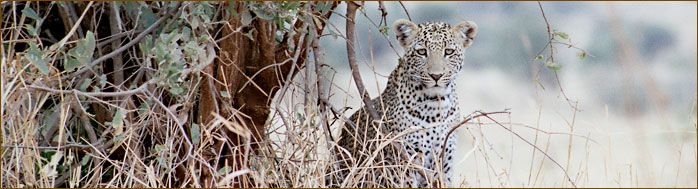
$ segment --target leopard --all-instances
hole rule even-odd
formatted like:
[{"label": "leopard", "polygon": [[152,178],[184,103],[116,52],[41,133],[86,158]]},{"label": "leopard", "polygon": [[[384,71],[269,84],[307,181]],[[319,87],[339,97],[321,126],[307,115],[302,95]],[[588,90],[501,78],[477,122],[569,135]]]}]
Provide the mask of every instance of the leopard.
[{"label": "leopard", "polygon": [[[382,153],[375,157],[374,167],[388,167],[377,170],[378,174],[369,174],[355,181],[371,180],[354,186],[365,187],[451,187],[453,171],[453,157],[455,153],[457,132],[448,133],[454,125],[461,121],[459,102],[456,92],[456,78],[464,67],[465,50],[472,44],[477,32],[477,25],[471,21],[463,21],[453,26],[443,22],[426,22],[418,25],[408,20],[400,19],[395,21],[392,28],[399,44],[404,50],[404,55],[399,58],[398,65],[389,75],[387,86],[378,98],[371,99],[382,120],[373,122],[365,105],[350,116],[346,124],[340,129],[339,149],[336,155],[340,165],[334,184],[341,184],[344,179],[348,179],[352,168],[360,168],[365,160],[370,158],[383,140],[376,140],[380,134],[380,123],[393,135],[412,129],[413,131],[400,137],[403,150],[391,145],[381,149]],[[400,162],[401,157],[394,153],[406,152],[411,162],[422,168],[413,168],[405,169]],[[395,177],[402,175],[408,177],[401,182],[397,182]],[[443,183],[435,182],[436,178]]]}]

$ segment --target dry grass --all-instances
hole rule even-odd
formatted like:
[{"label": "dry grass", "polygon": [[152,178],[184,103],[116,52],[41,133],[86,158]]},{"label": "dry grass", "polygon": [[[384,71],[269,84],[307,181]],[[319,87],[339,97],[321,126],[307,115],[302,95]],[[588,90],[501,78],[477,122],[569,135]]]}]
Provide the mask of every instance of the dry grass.
[{"label": "dry grass", "polygon": [[[195,125],[193,119],[198,90],[188,90],[176,98],[169,94],[171,86],[159,84],[152,68],[127,68],[137,73],[125,80],[129,85],[100,80],[91,70],[74,75],[57,68],[64,63],[58,57],[79,41],[70,37],[65,47],[53,49],[41,45],[50,68],[45,75],[27,59],[26,52],[16,52],[16,46],[42,42],[32,35],[14,19],[29,19],[16,13],[25,7],[2,2],[3,13],[10,12],[16,16],[2,16],[2,148],[1,187],[200,187],[204,185],[200,179],[204,169],[214,173],[213,181],[217,187],[232,187],[241,175],[247,175],[252,187],[325,187],[335,185],[354,187],[378,184],[397,175],[398,180],[387,180],[395,185],[404,185],[408,169],[421,167],[408,163],[393,165],[385,163],[386,158],[401,159],[400,154],[390,158],[379,149],[388,147],[389,142],[402,142],[396,137],[406,133],[395,133],[385,136],[378,135],[365,145],[379,148],[361,152],[372,158],[355,164],[344,183],[328,183],[325,179],[334,169],[337,161],[332,154],[343,150],[336,143],[339,129],[351,114],[343,107],[359,107],[358,98],[352,86],[339,86],[334,77],[340,74],[331,65],[306,63],[307,69],[320,67],[319,72],[303,71],[291,82],[284,98],[272,107],[266,133],[269,139],[261,142],[258,153],[252,153],[250,132],[237,121],[242,114],[225,117],[217,115],[214,122],[206,125]],[[606,133],[595,130],[598,125],[587,123],[594,118],[578,117],[576,107],[569,107],[567,101],[561,101],[554,109],[565,113],[544,111],[541,104],[535,113],[511,112],[528,117],[522,124],[502,115],[488,119],[481,117],[465,124],[460,130],[456,177],[454,187],[590,187],[605,186],[628,187],[662,186],[695,187],[695,181],[685,174],[695,176],[696,142],[685,142],[686,138],[695,137],[695,133],[678,130],[675,135],[652,130],[633,133]],[[181,71],[183,80],[176,84],[192,89],[198,88],[201,68],[213,61],[215,45],[207,41],[199,43],[203,59],[192,61]],[[226,132],[238,133],[246,141],[244,145],[231,148],[243,154],[249,164],[239,170],[231,170],[232,162],[212,163],[206,157],[225,160],[223,148],[215,148],[217,144],[231,144]],[[628,148],[662,149],[668,146],[672,149],[664,151],[633,152],[633,156],[650,153],[650,161],[627,158]],[[653,139],[640,145],[638,138],[623,140],[629,135],[656,135],[681,138],[682,139]],[[135,61],[149,61],[152,57],[141,56],[136,48],[129,48],[123,53],[133,55]],[[621,123],[628,125],[629,120],[606,115],[611,121],[603,126]],[[695,101],[689,116],[695,130]],[[334,95],[341,96],[345,104],[328,101]],[[372,54],[370,60],[364,56],[363,62],[375,67]],[[660,160],[678,162],[642,165]],[[89,77],[88,92],[80,88]],[[318,86],[318,80],[330,85],[325,89]],[[139,33],[133,32],[124,37],[135,39]],[[564,127],[551,127],[552,122]],[[375,70],[371,70],[374,78],[378,77]],[[324,90],[328,96],[317,95]],[[371,20],[376,32],[379,27]],[[96,41],[108,40],[106,36]],[[640,120],[661,123],[656,120]],[[97,9],[105,8],[90,4]]]}]

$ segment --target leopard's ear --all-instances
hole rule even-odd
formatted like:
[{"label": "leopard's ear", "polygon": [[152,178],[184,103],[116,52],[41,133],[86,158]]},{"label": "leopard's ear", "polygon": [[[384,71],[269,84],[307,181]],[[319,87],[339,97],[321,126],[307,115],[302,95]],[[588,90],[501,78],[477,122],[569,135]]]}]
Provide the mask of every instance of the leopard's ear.
[{"label": "leopard's ear", "polygon": [[464,49],[468,47],[472,44],[473,40],[477,33],[477,26],[474,22],[470,21],[463,21],[451,29],[452,34],[456,37],[456,40],[462,43]]},{"label": "leopard's ear", "polygon": [[404,19],[400,19],[400,20],[395,21],[393,25],[393,29],[396,34],[396,37],[398,41],[403,48],[407,48],[414,40],[416,37],[418,33],[419,28],[412,22]]}]

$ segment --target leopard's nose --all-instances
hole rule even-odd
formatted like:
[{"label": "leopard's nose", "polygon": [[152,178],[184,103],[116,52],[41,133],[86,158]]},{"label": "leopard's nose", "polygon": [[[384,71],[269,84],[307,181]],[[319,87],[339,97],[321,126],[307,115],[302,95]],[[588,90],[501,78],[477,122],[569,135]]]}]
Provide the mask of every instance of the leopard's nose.
[{"label": "leopard's nose", "polygon": [[429,74],[431,78],[432,77],[434,80],[435,81],[439,81],[439,79],[444,75],[442,74]]}]

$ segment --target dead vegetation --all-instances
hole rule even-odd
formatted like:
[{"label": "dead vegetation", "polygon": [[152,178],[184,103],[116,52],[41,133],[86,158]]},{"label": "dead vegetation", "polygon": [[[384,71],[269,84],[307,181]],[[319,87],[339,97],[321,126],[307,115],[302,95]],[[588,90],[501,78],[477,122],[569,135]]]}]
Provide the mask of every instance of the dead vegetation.
[{"label": "dead vegetation", "polygon": [[[346,109],[328,100],[335,93],[357,94],[332,84],[336,70],[325,62],[324,50],[319,41],[329,36],[345,39],[350,53],[355,40],[348,28],[345,33],[328,21],[330,17],[341,17],[352,22],[356,15],[336,10],[337,2],[16,2],[2,2],[2,178],[2,187],[322,187],[332,186],[355,187],[376,184],[394,174],[405,175],[406,165],[391,165],[383,163],[384,155],[374,151],[362,151],[372,156],[351,168],[352,173],[344,183],[327,183],[326,177],[332,175],[337,161],[332,155],[345,150],[336,145],[337,126],[348,122]],[[489,184],[493,186],[510,186],[508,169],[493,164],[502,156],[493,147],[482,127],[492,125],[532,148],[528,186],[537,186],[544,163],[554,165],[554,177],[563,179],[564,186],[573,187],[584,181],[581,176],[570,174],[570,152],[573,139],[584,140],[584,151],[589,152],[589,143],[597,143],[587,135],[574,133],[574,116],[570,132],[547,131],[536,126],[501,121],[490,115],[512,113],[507,110],[499,112],[474,112],[461,125],[474,140],[463,159],[470,157],[485,167],[484,175],[493,177]],[[387,10],[381,2],[378,7],[367,7],[363,4],[347,2],[358,14],[370,20],[374,31],[385,31]],[[550,137],[556,135],[569,137],[567,160],[549,153]],[[380,148],[400,146],[399,136],[407,133],[381,133],[371,140]],[[370,8],[384,12],[378,23],[374,22],[364,11]],[[514,130],[512,126],[527,128],[536,135],[533,139]],[[357,66],[353,65],[358,87],[363,88]],[[464,180],[454,186],[480,186],[484,183],[468,183]],[[370,98],[364,89],[358,98]],[[395,186],[407,180],[390,180]],[[372,114],[370,119],[379,120],[382,115]],[[401,159],[410,159],[397,152]],[[349,53],[350,60],[356,55]]]}]

